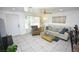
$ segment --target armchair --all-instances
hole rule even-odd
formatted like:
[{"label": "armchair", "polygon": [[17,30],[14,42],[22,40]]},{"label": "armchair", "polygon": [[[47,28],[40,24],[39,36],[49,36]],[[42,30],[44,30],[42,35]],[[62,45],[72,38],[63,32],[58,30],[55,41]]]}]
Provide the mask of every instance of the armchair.
[{"label": "armchair", "polygon": [[31,26],[32,28],[32,36],[36,35],[40,35],[40,31],[38,27],[39,26]]}]

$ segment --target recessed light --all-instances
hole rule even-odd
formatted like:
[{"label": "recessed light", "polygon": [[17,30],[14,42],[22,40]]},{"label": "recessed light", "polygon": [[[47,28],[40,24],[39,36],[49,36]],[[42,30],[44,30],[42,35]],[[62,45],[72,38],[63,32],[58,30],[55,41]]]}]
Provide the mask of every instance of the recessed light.
[{"label": "recessed light", "polygon": [[26,11],[28,11],[28,7],[24,7],[24,11],[28,12]]},{"label": "recessed light", "polygon": [[63,9],[59,9],[59,11],[63,11]]},{"label": "recessed light", "polygon": [[15,8],[12,8],[12,10],[15,10]]}]

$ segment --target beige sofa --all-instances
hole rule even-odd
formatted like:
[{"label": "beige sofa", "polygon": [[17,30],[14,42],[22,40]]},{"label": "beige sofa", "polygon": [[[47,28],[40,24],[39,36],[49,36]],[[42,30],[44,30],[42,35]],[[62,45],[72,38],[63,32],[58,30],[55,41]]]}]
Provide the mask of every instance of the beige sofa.
[{"label": "beige sofa", "polygon": [[64,40],[68,40],[69,34],[65,32],[64,34],[59,34],[61,33],[57,32],[46,30],[47,33],[48,31],[51,35],[56,36]]},{"label": "beige sofa", "polygon": [[68,40],[69,34],[68,32],[70,31],[63,33],[65,34],[58,33],[64,28],[68,28],[69,31],[70,29],[70,27],[63,26],[59,26],[55,25],[53,26],[48,26],[52,28],[47,29],[45,27],[44,33],[51,35],[56,36],[64,40]]}]

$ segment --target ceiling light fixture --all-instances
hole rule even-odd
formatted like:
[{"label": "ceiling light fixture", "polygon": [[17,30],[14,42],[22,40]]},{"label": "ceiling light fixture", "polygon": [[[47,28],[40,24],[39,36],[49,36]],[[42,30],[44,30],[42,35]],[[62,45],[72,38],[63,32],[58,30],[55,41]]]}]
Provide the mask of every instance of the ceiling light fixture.
[{"label": "ceiling light fixture", "polygon": [[16,8],[12,8],[13,12],[15,9]]},{"label": "ceiling light fixture", "polygon": [[59,11],[63,11],[63,9],[59,9]]},{"label": "ceiling light fixture", "polygon": [[28,11],[28,7],[24,7],[24,11],[28,12],[26,11]]}]

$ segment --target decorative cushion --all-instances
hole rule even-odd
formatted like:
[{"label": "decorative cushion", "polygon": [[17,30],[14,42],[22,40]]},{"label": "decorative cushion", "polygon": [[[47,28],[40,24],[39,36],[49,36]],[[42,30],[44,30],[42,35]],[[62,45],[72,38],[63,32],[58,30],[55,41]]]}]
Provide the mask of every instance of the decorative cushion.
[{"label": "decorative cushion", "polygon": [[47,30],[43,33],[45,34],[50,35],[52,34],[48,31],[50,30]]},{"label": "decorative cushion", "polygon": [[49,28],[50,27],[46,26],[46,30],[49,30]]},{"label": "decorative cushion", "polygon": [[51,26],[50,26],[48,26],[48,30],[50,30],[51,32],[52,28]]},{"label": "decorative cushion", "polygon": [[66,28],[62,29],[63,30],[58,33],[63,34],[65,33],[65,29]]},{"label": "decorative cushion", "polygon": [[63,34],[69,30],[65,28],[63,28],[62,31],[58,32],[61,34]]}]

